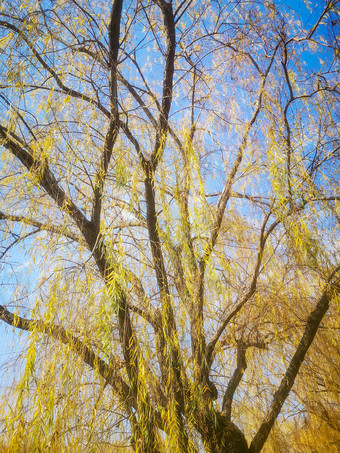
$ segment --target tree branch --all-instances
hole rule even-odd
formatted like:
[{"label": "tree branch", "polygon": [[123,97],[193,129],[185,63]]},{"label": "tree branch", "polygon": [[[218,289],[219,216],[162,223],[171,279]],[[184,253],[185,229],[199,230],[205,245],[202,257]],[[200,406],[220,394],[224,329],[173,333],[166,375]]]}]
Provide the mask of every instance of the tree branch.
[{"label": "tree branch", "polygon": [[339,265],[332,273],[320,298],[315,308],[310,314],[307,319],[305,329],[299,344],[292,358],[278,389],[275,393],[270,407],[259,429],[251,443],[250,449],[250,453],[259,453],[265,443],[287,397],[294,384],[295,379],[307,352],[311,345],[317,333],[319,326],[327,311],[332,300],[340,295],[340,278],[335,278],[336,274],[340,269]]},{"label": "tree branch", "polygon": [[237,361],[236,368],[228,384],[227,389],[224,395],[223,399],[222,410],[222,414],[226,416],[229,421],[231,420],[231,415],[233,399],[235,392],[237,389],[247,368],[246,356],[246,352],[249,347],[256,347],[262,349],[266,349],[266,343],[257,343],[238,341],[237,344]]},{"label": "tree branch", "polygon": [[172,7],[172,3],[168,3],[163,0],[156,0],[156,2],[162,11],[166,36],[166,43],[165,62],[163,80],[163,87],[161,107],[156,134],[156,138],[154,148],[150,159],[152,170],[154,171],[158,164],[158,163],[162,156],[165,146],[168,129],[168,119],[172,101],[173,83],[176,40],[174,17]]},{"label": "tree branch", "polygon": [[235,160],[231,171],[227,178],[227,181],[218,201],[216,219],[212,228],[211,238],[204,251],[200,265],[202,274],[201,279],[203,278],[205,266],[213,250],[219,235],[220,228],[227,203],[231,195],[231,188],[243,158],[244,152],[246,148],[249,134],[252,127],[256,121],[262,106],[262,98],[268,75],[274,61],[276,53],[280,44],[279,42],[274,50],[266,71],[262,76],[262,80],[255,109],[251,118],[245,128],[245,131]]},{"label": "tree branch", "polygon": [[293,149],[292,150],[291,135],[291,130],[287,115],[288,109],[291,104],[295,99],[288,71],[287,66],[288,53],[286,43],[283,43],[284,49],[284,59],[282,62],[282,64],[284,71],[286,83],[288,87],[289,93],[289,98],[287,102],[283,111],[284,123],[286,131],[285,142],[286,140],[286,152],[287,162],[286,166],[288,190],[289,202],[292,210],[294,205],[293,202],[292,179],[291,168],[291,161]]},{"label": "tree branch", "polygon": [[235,370],[228,384],[227,389],[223,397],[222,412],[227,418],[230,422],[231,416],[232,405],[234,394],[240,382],[247,367],[246,358],[246,346],[240,341],[237,346],[237,365]]},{"label": "tree branch", "polygon": [[157,121],[141,97],[137,92],[134,86],[129,83],[128,81],[122,74],[118,73],[118,80],[123,84],[138,103],[142,108],[147,117],[155,128],[157,128]]},{"label": "tree branch", "polygon": [[4,249],[0,255],[0,260],[4,257],[9,250],[20,242],[33,235],[40,231],[37,229],[35,230],[30,232],[22,236],[17,237],[17,238]]},{"label": "tree branch", "polygon": [[217,342],[222,334],[229,323],[234,317],[250,299],[256,291],[258,277],[260,273],[260,268],[264,252],[265,245],[267,240],[269,236],[276,227],[280,224],[280,220],[274,221],[270,226],[266,232],[265,229],[271,213],[270,211],[265,218],[262,225],[261,229],[260,240],[259,248],[255,265],[251,282],[249,286],[248,290],[241,300],[237,305],[221,324],[217,330],[214,336],[210,342],[207,347],[206,360],[210,367],[212,363],[214,355],[214,350]]},{"label": "tree branch", "polygon": [[109,28],[109,68],[110,106],[110,116],[109,125],[105,140],[101,162],[96,176],[94,194],[92,216],[91,220],[98,235],[100,230],[100,226],[102,202],[102,198],[105,181],[111,159],[113,149],[119,130],[119,114],[118,105],[117,82],[117,70],[119,46],[120,25],[123,0],[114,0],[111,12],[111,16]]},{"label": "tree branch", "polygon": [[85,216],[68,196],[58,183],[55,177],[51,171],[48,165],[47,159],[42,160],[38,158],[34,157],[34,153],[12,132],[0,124],[0,136],[1,144],[7,149],[34,175],[38,178],[40,186],[47,192],[56,203],[62,211],[70,215],[82,233],[91,251],[95,244],[95,238],[90,223]]},{"label": "tree branch", "polygon": [[88,365],[94,370],[97,370],[103,378],[116,392],[125,404],[128,400],[135,407],[136,403],[131,400],[131,391],[129,387],[121,377],[119,371],[120,366],[118,361],[112,359],[109,365],[95,353],[91,348],[87,346],[78,338],[62,327],[51,323],[46,324],[41,321],[24,318],[14,314],[7,310],[4,306],[0,305],[0,319],[12,326],[27,331],[31,331],[36,330],[40,333],[49,335],[64,344],[70,346],[73,351]]},{"label": "tree branch", "polygon": [[[195,297],[195,312],[191,324],[191,330],[192,342],[195,359],[200,370],[200,375],[203,380],[203,385],[207,381],[212,358],[212,354],[217,340],[231,318],[224,325],[224,322],[207,348],[206,343],[205,335],[203,331],[204,280],[206,267],[217,241],[227,203],[231,195],[231,190],[234,180],[242,161],[247,144],[249,134],[260,112],[262,105],[262,98],[268,75],[272,66],[277,51],[279,47],[280,42],[274,50],[266,71],[261,77],[262,79],[257,101],[257,105],[249,122],[247,123],[239,149],[231,171],[227,178],[225,186],[218,200],[216,217],[212,227],[210,239],[206,245],[199,263],[197,286]],[[256,282],[263,251],[258,254],[258,261],[255,269],[252,283],[249,290],[242,300],[234,310],[232,316],[238,312],[255,291]]]},{"label": "tree branch", "polygon": [[29,48],[35,57],[46,71],[51,75],[56,82],[58,87],[61,89],[63,93],[74,98],[83,100],[97,107],[101,111],[105,114],[107,112],[104,106],[98,102],[87,95],[71,88],[67,87],[62,81],[57,73],[53,68],[49,66],[32,44],[31,40],[18,28],[14,25],[2,20],[0,22],[0,26],[2,26],[13,31],[23,38]]},{"label": "tree branch", "polygon": [[24,224],[37,227],[41,231],[46,231],[61,235],[65,237],[81,244],[84,243],[83,238],[67,230],[65,227],[54,225],[50,223],[44,223],[22,216],[6,214],[0,210],[0,220],[7,220]]}]

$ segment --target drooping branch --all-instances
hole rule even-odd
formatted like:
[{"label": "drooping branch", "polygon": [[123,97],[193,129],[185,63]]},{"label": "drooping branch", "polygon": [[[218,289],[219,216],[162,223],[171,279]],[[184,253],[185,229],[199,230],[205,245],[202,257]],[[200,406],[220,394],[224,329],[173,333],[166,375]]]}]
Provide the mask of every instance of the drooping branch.
[{"label": "drooping branch", "polygon": [[0,27],[3,27],[15,32],[19,36],[23,39],[34,56],[45,70],[50,74],[55,81],[57,85],[65,95],[88,102],[98,108],[102,113],[106,114],[106,110],[104,106],[99,102],[84,93],[78,91],[65,85],[59,75],[42,57],[38,51],[33,45],[31,40],[29,38],[24,32],[14,25],[6,21],[0,20]]},{"label": "drooping branch", "polygon": [[[140,405],[147,405],[150,412],[150,420],[156,424],[147,426],[153,436],[156,426],[161,429],[165,428],[160,414],[150,406],[150,402],[146,401],[142,402],[138,402],[136,390],[127,384],[122,377],[120,371],[122,367],[122,362],[111,355],[109,364],[106,362],[87,345],[75,335],[67,331],[64,327],[51,323],[45,323],[39,320],[34,320],[25,318],[12,313],[5,307],[0,304],[0,319],[10,325],[21,330],[28,331],[36,331],[42,334],[50,336],[67,346],[95,371],[97,371],[107,384],[111,386],[119,398],[123,406],[130,415],[130,420],[132,424],[137,424],[136,418],[131,411],[133,407],[137,412],[141,409]],[[161,403],[164,402],[164,397],[156,382],[154,384],[156,395]],[[129,349],[132,353],[132,347],[135,345],[131,344]],[[132,377],[132,383],[135,383],[135,377]],[[155,447],[154,453],[160,451]],[[136,366],[136,362],[132,364],[129,366]],[[126,335],[127,342],[130,335]],[[128,357],[131,361],[132,356]],[[128,356],[125,355],[125,361]]]},{"label": "drooping branch", "polygon": [[24,318],[12,313],[0,304],[0,319],[8,324],[21,330],[30,331],[36,330],[40,333],[48,335],[68,346],[88,365],[94,370],[98,371],[102,377],[114,390],[125,405],[128,401],[135,408],[136,402],[131,399],[132,396],[130,388],[122,378],[119,371],[121,367],[119,361],[110,357],[110,365],[102,359],[88,346],[84,342],[61,326],[50,323],[45,323],[39,320],[35,320]]},{"label": "drooping branch", "polygon": [[340,293],[340,278],[336,276],[340,269],[339,265],[331,275],[321,296],[314,309],[307,318],[305,329],[301,339],[291,360],[278,389],[275,393],[269,409],[260,427],[251,443],[250,450],[251,453],[259,453],[264,445],[286,399],[294,384],[297,375],[308,351],[317,333],[319,326],[323,319],[332,301],[335,297],[339,297]]},{"label": "drooping branch", "polygon": [[59,184],[49,167],[47,159],[40,159],[34,156],[33,151],[26,145],[12,132],[11,132],[4,126],[0,125],[0,137],[2,145],[11,152],[11,154],[19,160],[33,175],[37,177],[40,185],[55,202],[61,210],[71,216],[83,235],[91,251],[95,244],[95,238],[89,221],[81,211],[67,195],[64,190]]},{"label": "drooping branch", "polygon": [[51,223],[45,223],[34,220],[24,216],[13,215],[7,214],[1,211],[0,212],[0,220],[6,220],[23,224],[36,227],[40,231],[46,231],[63,236],[76,242],[80,244],[84,242],[82,237],[75,234],[63,226],[58,226]]},{"label": "drooping branch", "polygon": [[[108,290],[111,303],[116,307],[118,325],[119,337],[124,359],[125,368],[129,379],[129,385],[130,391],[136,401],[136,410],[134,426],[135,433],[132,436],[132,442],[135,435],[139,438],[147,439],[156,446],[151,452],[158,453],[156,425],[162,429],[163,424],[157,412],[152,408],[150,395],[145,382],[140,376],[140,365],[143,360],[132,323],[130,313],[130,306],[120,278],[116,273],[118,267],[118,263],[112,261],[105,242],[100,233],[93,252],[96,263]],[[156,394],[162,398],[162,393],[156,382],[155,388]],[[151,316],[150,321],[154,320],[150,311],[143,312],[146,319]],[[146,419],[143,414],[150,414]]]},{"label": "drooping branch", "polygon": [[213,360],[215,347],[222,334],[229,323],[243,307],[251,298],[254,294],[256,290],[258,277],[259,277],[263,256],[265,248],[266,242],[269,236],[280,223],[279,220],[274,221],[266,232],[266,226],[270,216],[272,212],[269,212],[266,216],[262,224],[260,236],[259,247],[252,277],[249,287],[247,291],[240,301],[227,317],[223,320],[209,344],[208,343],[207,349],[206,360],[210,367]]},{"label": "drooping branch", "polygon": [[[55,178],[49,167],[47,159],[42,160],[34,156],[34,154],[22,140],[3,126],[0,126],[0,136],[3,145],[37,178],[40,185],[52,198],[61,210],[71,216],[79,228],[96,262],[98,269],[110,292],[111,297],[117,308],[117,315],[119,327],[119,332],[124,358],[125,366],[129,379],[129,392],[136,401],[139,385],[139,376],[138,349],[131,321],[126,295],[115,276],[115,270],[116,263],[111,263],[103,239],[93,227],[93,223],[87,220],[85,216],[66,194]],[[84,349],[85,356],[84,361],[89,364],[94,363],[96,359],[89,349]],[[76,349],[79,353],[83,351],[83,346],[79,339],[71,337]],[[148,397],[145,394],[145,400],[141,403],[146,411],[152,411]],[[63,341],[67,339],[62,330],[57,331],[51,327],[50,331],[52,336],[60,334]],[[152,423],[141,428],[149,431],[151,436],[155,436],[155,428]],[[30,324],[23,319],[22,328],[28,329]],[[100,362],[102,372],[107,373],[104,363]],[[2,311],[6,316],[6,320],[11,320],[9,313]],[[32,324],[38,328],[43,328],[38,324]],[[155,420],[156,415],[152,413],[151,418]]]},{"label": "drooping branch", "polygon": [[150,110],[145,103],[142,98],[138,93],[133,85],[129,83],[127,79],[120,73],[118,73],[118,79],[127,89],[140,106],[143,110],[147,117],[155,128],[157,128],[157,121]]},{"label": "drooping branch", "polygon": [[226,206],[231,195],[231,189],[236,175],[242,162],[245,150],[247,145],[250,132],[257,119],[262,107],[262,100],[268,76],[274,61],[280,42],[275,48],[271,57],[270,61],[264,74],[261,73],[261,85],[258,93],[258,97],[254,111],[250,120],[247,124],[239,147],[237,155],[230,173],[229,174],[226,181],[225,186],[218,200],[216,218],[212,228],[211,238],[205,249],[200,264],[202,277],[203,279],[205,266],[214,248],[219,235],[220,229]]},{"label": "drooping branch", "polygon": [[38,229],[36,229],[32,231],[21,236],[16,237],[0,254],[0,260],[7,254],[9,250],[21,242],[30,237],[36,234],[41,230]]},{"label": "drooping branch", "polygon": [[115,271],[111,264],[107,258],[108,255],[103,241],[93,229],[92,224],[68,197],[56,180],[53,174],[50,170],[46,159],[42,161],[34,157],[33,152],[21,146],[20,139],[13,134],[8,132],[6,128],[0,125],[0,136],[2,139],[2,143],[14,156],[18,158],[29,171],[38,177],[39,183],[54,200],[62,211],[70,215],[79,228],[92,252],[99,270],[107,286],[111,291],[116,303],[118,316],[120,338],[124,354],[124,358],[132,389],[135,396],[137,392],[138,378],[137,374],[138,366],[136,353],[137,349],[125,294],[118,282],[111,278]]},{"label": "drooping branch", "polygon": [[[231,171],[227,177],[226,183],[217,203],[217,210],[210,237],[205,247],[199,262],[198,271],[198,276],[196,285],[195,304],[195,311],[191,321],[191,329],[192,345],[195,361],[199,369],[199,376],[204,386],[208,380],[208,376],[211,363],[212,352],[214,347],[211,342],[207,350],[205,334],[203,330],[204,322],[203,317],[205,269],[219,237],[221,226],[227,203],[231,195],[231,190],[236,176],[244,156],[250,132],[257,119],[262,107],[262,99],[268,76],[275,58],[276,53],[279,46],[279,43],[273,52],[265,73],[261,75],[261,83],[255,108],[251,118],[247,124],[233,165]],[[253,282],[245,298],[248,300],[255,291]],[[243,303],[239,305],[241,310]],[[255,273],[259,272],[255,268]],[[258,277],[254,275],[255,280]]]}]

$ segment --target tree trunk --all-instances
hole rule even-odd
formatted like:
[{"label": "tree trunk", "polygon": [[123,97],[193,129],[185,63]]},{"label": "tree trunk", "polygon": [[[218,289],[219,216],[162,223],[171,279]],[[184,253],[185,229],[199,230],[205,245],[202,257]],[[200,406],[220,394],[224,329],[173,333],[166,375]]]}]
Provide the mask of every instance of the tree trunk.
[{"label": "tree trunk", "polygon": [[249,451],[246,439],[241,430],[224,415],[221,413],[217,413],[213,415],[215,419],[214,423],[209,416],[209,420],[205,419],[205,426],[203,436],[206,451],[210,453],[246,453]]}]

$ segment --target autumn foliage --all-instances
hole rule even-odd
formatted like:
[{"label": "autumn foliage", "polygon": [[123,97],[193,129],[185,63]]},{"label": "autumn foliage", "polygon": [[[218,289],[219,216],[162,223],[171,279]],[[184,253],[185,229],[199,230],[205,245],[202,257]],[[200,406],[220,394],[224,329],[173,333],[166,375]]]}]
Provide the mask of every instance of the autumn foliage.
[{"label": "autumn foliage", "polygon": [[[12,377],[2,396],[1,439],[3,451],[104,452],[108,451],[244,453],[275,452],[336,452],[340,447],[339,390],[339,233],[340,217],[339,156],[339,42],[335,32],[339,1],[327,1],[319,12],[302,5],[299,13],[276,1],[149,0],[101,2],[82,0],[3,1],[0,6],[0,139],[2,158],[0,164],[0,252],[3,281],[8,283],[0,301],[1,326],[28,332],[18,377]],[[14,280],[17,262],[26,267],[28,273]]]}]

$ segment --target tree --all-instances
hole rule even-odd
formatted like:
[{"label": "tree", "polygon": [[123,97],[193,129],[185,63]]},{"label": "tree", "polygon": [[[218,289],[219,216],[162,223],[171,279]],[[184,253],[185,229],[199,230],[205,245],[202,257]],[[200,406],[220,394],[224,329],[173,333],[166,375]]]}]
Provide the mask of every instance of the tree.
[{"label": "tree", "polygon": [[[115,1],[110,5],[85,0],[3,1],[1,8],[1,113],[0,138],[3,151],[0,212],[4,276],[12,259],[23,259],[33,275],[17,284],[11,300],[3,300],[0,310],[1,321],[30,334],[22,373],[11,401],[5,399],[4,440],[10,451],[96,451],[128,445],[139,452],[191,451],[256,453],[275,442],[274,425],[287,431],[286,413],[301,430],[305,419],[295,410],[311,414],[313,383],[326,377],[307,373],[319,351],[325,349],[320,329],[334,329],[339,297],[339,114],[339,62],[324,31],[339,2],[331,0],[309,26],[288,7],[272,1],[245,2],[140,0],[136,2]],[[327,405],[334,408],[331,388],[327,388]]]}]

